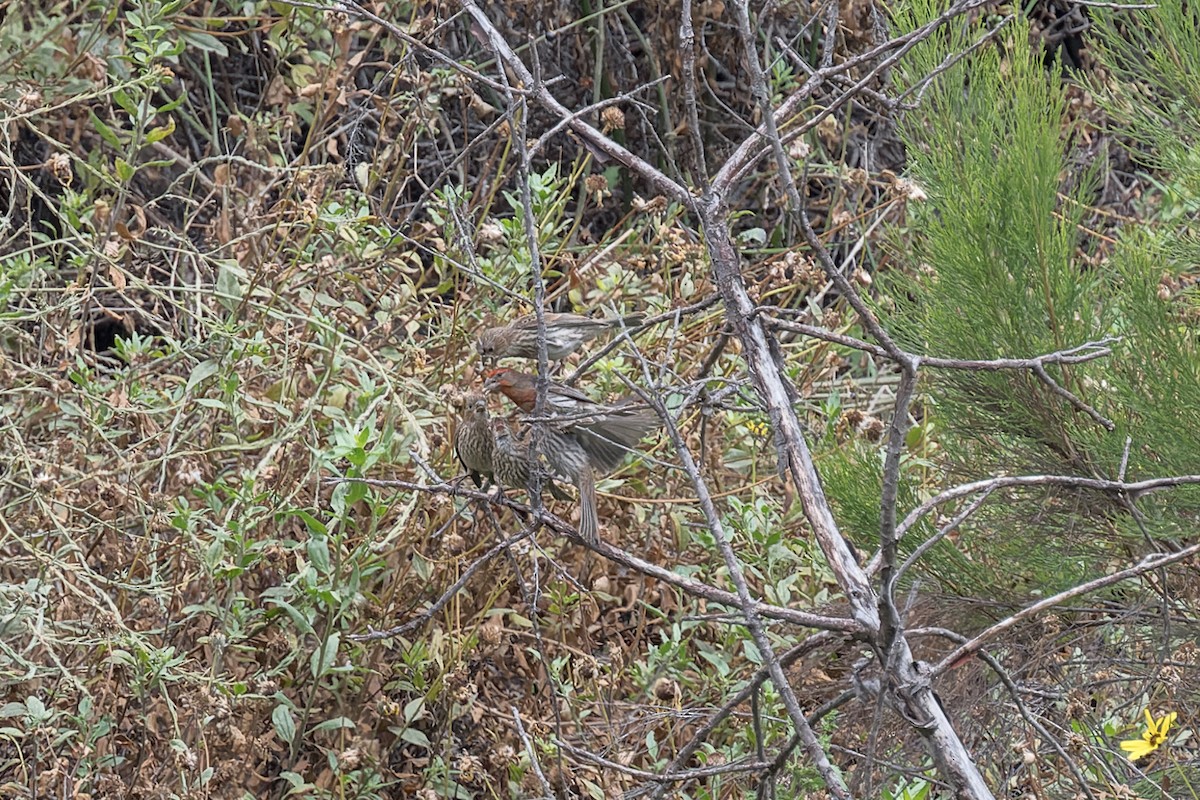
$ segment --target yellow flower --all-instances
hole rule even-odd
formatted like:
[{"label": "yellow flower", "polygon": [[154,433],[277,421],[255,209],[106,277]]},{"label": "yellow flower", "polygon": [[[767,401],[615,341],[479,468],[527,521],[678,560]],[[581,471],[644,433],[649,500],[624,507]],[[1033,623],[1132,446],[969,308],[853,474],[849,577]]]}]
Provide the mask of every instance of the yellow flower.
[{"label": "yellow flower", "polygon": [[1135,761],[1153,752],[1165,743],[1169,727],[1176,720],[1177,712],[1171,712],[1155,721],[1148,708],[1144,711],[1147,722],[1147,728],[1141,739],[1125,740],[1120,743],[1121,749],[1126,751],[1131,761]]},{"label": "yellow flower", "polygon": [[759,436],[765,436],[769,431],[769,427],[767,423],[757,420],[748,420],[744,423],[746,428],[752,435]]}]

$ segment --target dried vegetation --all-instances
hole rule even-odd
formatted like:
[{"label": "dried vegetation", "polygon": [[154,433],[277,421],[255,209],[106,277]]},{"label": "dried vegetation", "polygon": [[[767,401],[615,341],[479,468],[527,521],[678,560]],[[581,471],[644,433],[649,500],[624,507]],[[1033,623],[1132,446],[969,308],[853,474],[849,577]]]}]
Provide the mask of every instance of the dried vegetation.
[{"label": "dried vegetation", "polygon": [[[366,14],[318,11],[308,3],[152,1],[109,4],[70,1],[0,5],[0,553],[0,678],[7,726],[0,735],[0,797],[248,796],[525,797],[541,791],[530,752],[559,796],[618,797],[661,768],[754,669],[758,655],[727,611],[543,530],[484,563],[432,618],[399,638],[360,642],[348,636],[417,618],[522,519],[504,507],[332,478],[429,482],[455,474],[448,415],[461,392],[478,381],[472,332],[529,307],[529,253],[516,194],[515,138],[501,92],[465,75],[463,67],[497,79],[492,57],[454,3],[373,3]],[[776,468],[771,436],[715,304],[662,322],[636,339],[659,387],[673,392],[682,427],[745,555],[755,590],[773,604],[835,612],[839,590]],[[700,234],[680,209],[537,113],[527,123],[539,143],[532,198],[550,306],[666,315],[715,294]],[[697,166],[677,85],[679,1],[618,3],[502,2],[488,12],[513,43],[534,36],[542,73],[568,108],[597,104],[596,125],[673,176]],[[854,275],[863,289],[892,263],[882,233],[901,225],[918,188],[899,177],[903,151],[882,117],[858,105],[825,121],[791,155],[811,161],[806,199],[833,256],[865,267]],[[600,485],[604,539],[646,561],[720,585],[726,578],[668,444],[664,440]],[[807,421],[827,454],[878,443],[895,378],[868,356],[787,332],[780,336]],[[733,201],[752,294],[833,331],[854,325],[787,218],[765,172],[745,176]],[[698,2],[693,12],[704,42],[699,121],[709,163],[724,157],[757,123],[737,39],[721,2]],[[778,738],[782,720],[754,718],[747,703],[709,739],[689,766],[761,760],[761,737]],[[799,656],[788,669],[806,709],[840,698],[851,669],[839,645]],[[759,20],[761,40],[817,54],[809,4],[773,2]],[[869,2],[840,5],[839,55],[873,47],[883,23]],[[640,362],[619,346],[582,381],[597,396],[624,393],[621,375],[643,382]],[[821,727],[822,741],[842,756],[859,749],[870,720]],[[735,774],[700,782],[695,797],[745,797],[753,781]],[[989,742],[984,714],[966,729],[993,763],[1012,762],[1011,742]],[[815,772],[790,762],[779,779],[795,797],[817,786]],[[1020,634],[1033,659],[1061,646],[1061,639],[1038,629]],[[976,671],[959,682],[953,699],[986,700],[990,690]],[[771,86],[784,93],[804,77],[779,54]],[[897,746],[918,755],[920,743],[896,729]],[[930,458],[937,440],[913,441]]]}]

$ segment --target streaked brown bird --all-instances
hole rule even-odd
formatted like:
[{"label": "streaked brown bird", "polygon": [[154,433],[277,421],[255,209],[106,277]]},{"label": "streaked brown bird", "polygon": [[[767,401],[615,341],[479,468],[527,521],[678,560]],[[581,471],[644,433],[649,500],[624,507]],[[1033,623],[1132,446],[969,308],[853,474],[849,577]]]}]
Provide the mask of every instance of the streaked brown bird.
[{"label": "streaked brown bird", "polygon": [[[595,543],[599,540],[597,505],[595,487],[595,475],[590,458],[575,435],[546,425],[543,429],[540,449],[551,474],[575,485],[579,493],[580,513],[579,534],[588,541]],[[534,463],[529,438],[533,431],[526,430],[523,436],[514,433],[504,420],[492,420],[495,439],[494,463],[496,480],[504,485],[530,490]],[[552,495],[556,490],[553,481],[548,480]],[[559,489],[556,497],[566,499]]]},{"label": "streaked brown bird", "polygon": [[[527,429],[520,434],[516,433],[505,419],[493,418],[491,424],[494,437],[493,463],[495,480],[503,486],[525,490],[532,493],[533,460],[529,440],[530,431]],[[546,475],[544,485],[557,500],[571,500],[569,496],[559,488],[550,475]]]},{"label": "streaked brown bird", "polygon": [[[569,313],[545,313],[547,359],[558,360],[565,358],[586,343],[612,330],[641,325],[644,315],[640,314],[600,319]],[[491,359],[510,357],[536,359],[538,355],[537,344],[537,319],[535,314],[522,316],[502,326],[485,329],[478,338],[477,349],[481,356]]]},{"label": "streaked brown bird", "polygon": [[[593,467],[602,472],[610,472],[620,465],[629,451],[646,435],[659,425],[653,411],[627,397],[611,405],[598,404],[578,389],[551,381],[547,391],[548,415],[555,417],[554,427],[560,431],[573,433],[588,456]],[[487,371],[484,392],[501,392],[525,413],[532,413],[536,404],[536,376],[506,368],[498,368]]]},{"label": "streaked brown bird", "polygon": [[551,471],[574,483],[579,493],[580,514],[579,533],[585,540],[594,543],[599,541],[595,474],[591,460],[580,439],[568,433],[548,430],[544,434],[541,448]]},{"label": "streaked brown bird", "polygon": [[482,476],[491,479],[493,474],[494,436],[487,404],[487,398],[485,394],[471,393],[465,397],[465,410],[459,421],[454,434],[454,449],[458,459],[477,487],[482,487]]}]

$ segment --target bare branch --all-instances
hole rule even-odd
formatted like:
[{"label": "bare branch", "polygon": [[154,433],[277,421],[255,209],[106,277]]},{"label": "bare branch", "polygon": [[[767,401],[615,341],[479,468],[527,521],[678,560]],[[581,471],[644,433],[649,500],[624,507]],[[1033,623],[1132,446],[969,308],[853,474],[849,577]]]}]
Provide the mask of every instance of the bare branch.
[{"label": "bare branch", "polygon": [[567,752],[581,759],[622,774],[661,784],[678,783],[720,775],[763,771],[770,767],[770,762],[747,760],[743,760],[708,767],[661,775],[645,770],[631,768],[560,740],[555,743]]},{"label": "bare branch", "polygon": [[[324,485],[352,482],[378,487],[430,494],[440,494],[484,501],[530,515],[531,519],[560,535],[568,536],[576,543],[585,545],[598,554],[612,561],[676,587],[691,595],[739,609],[741,604],[736,594],[713,587],[641,559],[625,551],[603,542],[592,544],[583,539],[572,525],[542,508],[535,512],[531,507],[505,497],[499,497],[451,483],[429,485],[400,480],[345,478],[329,478],[322,481]],[[760,616],[808,628],[853,634],[861,633],[860,626],[850,619],[824,616],[758,601],[752,610]]]},{"label": "bare branch", "polygon": [[849,795],[839,773],[835,771],[814,731],[810,727],[764,628],[757,610],[759,603],[752,598],[738,557],[733,549],[707,487],[675,422],[660,401],[646,393],[640,392],[643,399],[657,411],[672,441],[685,471],[691,480],[708,527],[714,538],[721,553],[729,575],[737,590],[738,605],[756,646],[768,669],[771,679],[808,754],[827,787],[834,796],[849,800]]},{"label": "bare branch", "polygon": [[474,0],[462,0],[462,7],[473,19],[503,63],[518,77],[522,89],[567,122],[568,127],[591,145],[615,160],[636,172],[662,194],[689,208],[694,208],[695,198],[686,190],[648,162],[617,143],[583,120],[575,116],[557,100],[544,84],[538,82]]},{"label": "bare branch", "polygon": [[911,568],[924,554],[947,535],[955,530],[979,509],[995,489],[994,487],[985,490],[949,522],[917,547],[896,571],[896,575],[893,585],[897,584],[907,570]]},{"label": "bare branch", "polygon": [[1049,387],[1053,393],[1061,397],[1078,410],[1082,411],[1103,427],[1110,431],[1115,430],[1115,424],[1110,420],[1100,414],[1092,407],[1083,402],[1072,393],[1061,386],[1048,374],[1041,363],[1035,363],[1032,369],[1035,375]]},{"label": "bare branch", "polygon": [[692,15],[692,0],[683,0],[681,9],[680,42],[682,62],[685,110],[687,115],[688,134],[692,145],[696,167],[694,175],[694,183],[703,191],[707,191],[709,187],[704,145],[700,126],[696,90],[695,38]]},{"label": "bare branch", "polygon": [[[679,773],[699,748],[716,729],[723,722],[731,715],[736,708],[746,702],[760,686],[770,678],[769,668],[764,666],[759,668],[742,689],[729,699],[693,734],[692,738],[675,756],[663,771],[662,778],[669,778]],[[807,638],[779,656],[779,664],[786,669],[800,658],[820,647],[837,641],[833,632],[823,631]],[[662,798],[667,790],[665,783],[661,783],[651,797]],[[809,723],[815,723],[819,718],[815,711]]]},{"label": "bare branch", "polygon": [[[1052,734],[1030,710],[1022,698],[1018,687],[998,660],[985,650],[980,649],[977,654],[997,676],[1008,691],[1009,695],[1021,716],[1059,756],[1071,772],[1077,785],[1086,797],[1096,800],[1096,796],[1091,790],[1089,781],[1074,759],[1059,742],[1057,737]],[[949,629],[924,627],[908,631],[910,636],[933,635],[941,636],[961,644],[966,643],[968,638]]]},{"label": "bare branch", "polygon": [[909,94],[917,92],[917,104],[921,100],[927,88],[937,76],[950,69],[968,55],[981,47],[996,36],[1015,18],[1010,14],[1005,17],[990,30],[984,34],[971,45],[963,50],[948,55],[944,61],[928,75],[924,77],[914,85],[907,88],[892,100],[893,107],[898,107]]},{"label": "bare branch", "polygon": [[[1200,483],[1200,475],[1186,475],[1152,479],[1136,482],[1129,482],[1073,476],[1049,475],[1031,475],[1027,476],[1010,476],[986,479],[965,484],[946,490],[923,502],[911,511],[897,528],[897,538],[901,537],[934,508],[952,500],[986,490],[1014,487],[1057,486],[1088,489],[1117,494],[1123,493],[1133,499],[1154,491]],[[873,559],[867,570],[872,571],[878,566]]]},{"label": "bare branch", "polygon": [[520,738],[525,748],[533,770],[543,791],[542,800],[553,800],[556,796],[547,779],[542,769],[532,742],[522,722],[519,711],[514,705],[510,709]]},{"label": "bare branch", "polygon": [[432,604],[418,616],[400,625],[384,630],[369,629],[367,633],[347,635],[347,638],[354,641],[371,641],[401,636],[420,627],[437,615],[480,569],[502,552],[532,534],[532,529],[527,528],[495,545],[469,565],[457,581],[453,584]]},{"label": "bare branch", "polygon": [[[819,86],[831,77],[855,69],[861,65],[873,62],[881,55],[894,50],[899,51],[878,65],[862,80],[854,85],[859,88],[870,82],[877,73],[894,64],[904,53],[933,34],[940,27],[956,17],[987,5],[996,0],[960,0],[940,16],[913,31],[884,43],[864,53],[847,59],[841,63],[817,70],[773,111],[773,126],[784,127],[806,105]],[[754,133],[746,139],[728,159],[711,181],[713,194],[724,195],[773,147],[767,138],[767,129],[765,121]],[[814,118],[807,119],[803,125],[789,130],[788,138],[795,137],[810,129],[854,96],[856,91],[848,89]]]},{"label": "bare branch", "polygon": [[528,148],[529,156],[537,155],[547,144],[551,138],[569,125],[573,121],[610,107],[620,105],[633,101],[637,95],[666,81],[669,76],[663,76],[655,80],[643,84],[631,90],[586,106],[573,112],[540,135],[536,141]]},{"label": "bare branch", "polygon": [[1190,558],[1200,553],[1200,544],[1196,544],[1173,553],[1152,555],[1145,558],[1137,565],[1071,588],[1025,608],[978,634],[945,657],[932,668],[932,675],[939,675],[957,666],[968,657],[977,653],[982,645],[1024,620],[1037,615],[1046,610],[1062,604],[1069,600],[1082,596],[1130,578],[1135,577]]},{"label": "bare branch", "polygon": [[[920,354],[921,365],[926,367],[970,371],[993,371],[1031,369],[1048,364],[1071,365],[1089,362],[1112,354],[1111,345],[1122,341],[1122,337],[1106,337],[1095,342],[1089,342],[1067,349],[1029,358],[961,359]],[[768,323],[773,327],[798,333],[827,341],[886,358],[891,354],[881,346],[843,334],[836,333],[820,327],[768,316]],[[776,307],[764,306],[758,309],[758,313],[773,311],[785,311]],[[905,355],[913,357],[919,355],[905,351]]]},{"label": "bare branch", "polygon": [[883,565],[880,611],[883,626],[879,641],[882,651],[891,652],[895,637],[903,635],[903,624],[893,598],[896,578],[895,565],[898,538],[896,534],[896,510],[900,481],[900,463],[908,427],[908,411],[916,389],[919,360],[915,358],[903,365],[887,439],[880,504],[880,553]]}]

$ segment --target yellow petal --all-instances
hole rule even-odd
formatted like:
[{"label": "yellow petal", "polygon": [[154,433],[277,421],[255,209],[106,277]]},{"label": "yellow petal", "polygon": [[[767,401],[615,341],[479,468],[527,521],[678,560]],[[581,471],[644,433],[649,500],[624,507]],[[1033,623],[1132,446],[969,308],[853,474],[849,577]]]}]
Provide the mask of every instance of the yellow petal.
[{"label": "yellow petal", "polygon": [[1155,722],[1148,707],[1144,710],[1144,714],[1146,718],[1148,727],[1153,730],[1155,726]]},{"label": "yellow petal", "polygon": [[1120,743],[1121,749],[1127,752],[1130,760],[1135,761],[1147,755],[1155,750],[1156,746],[1146,741],[1140,740],[1125,740]]}]

